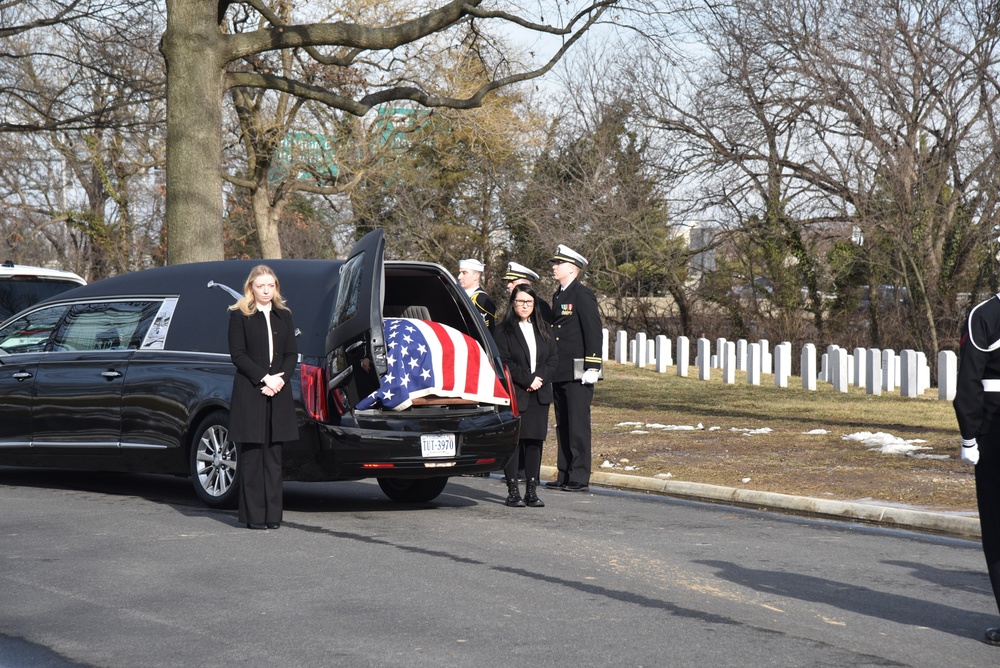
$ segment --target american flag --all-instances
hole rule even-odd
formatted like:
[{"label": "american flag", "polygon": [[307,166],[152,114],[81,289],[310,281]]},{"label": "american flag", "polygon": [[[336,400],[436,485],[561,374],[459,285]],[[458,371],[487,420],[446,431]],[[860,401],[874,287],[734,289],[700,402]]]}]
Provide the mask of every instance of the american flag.
[{"label": "american flag", "polygon": [[453,328],[436,322],[404,318],[386,318],[385,323],[388,370],[382,379],[380,388],[357,403],[356,409],[367,409],[379,404],[386,408],[401,410],[409,407],[414,399],[430,395],[462,398],[491,404],[510,405],[510,398],[496,374],[484,349],[477,341]]}]

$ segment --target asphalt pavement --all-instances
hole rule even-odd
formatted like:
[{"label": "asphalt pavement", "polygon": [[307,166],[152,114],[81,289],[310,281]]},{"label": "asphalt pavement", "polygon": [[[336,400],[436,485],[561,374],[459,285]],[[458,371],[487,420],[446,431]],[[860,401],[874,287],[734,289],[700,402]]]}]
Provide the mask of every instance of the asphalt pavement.
[{"label": "asphalt pavement", "polygon": [[[978,517],[959,514],[934,512],[913,508],[814,498],[658,478],[594,471],[591,476],[591,485],[635,491],[641,491],[706,502],[726,504],[755,509],[785,512],[808,516],[847,520],[887,527],[918,531],[964,538],[981,539],[981,531]],[[540,473],[544,481],[555,479],[557,467],[543,466]]]}]

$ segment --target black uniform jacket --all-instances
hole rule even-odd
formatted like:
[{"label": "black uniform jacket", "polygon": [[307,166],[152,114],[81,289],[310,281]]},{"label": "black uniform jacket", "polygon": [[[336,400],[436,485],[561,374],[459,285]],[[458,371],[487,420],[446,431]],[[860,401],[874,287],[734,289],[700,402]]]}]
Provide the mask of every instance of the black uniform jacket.
[{"label": "black uniform jacket", "polygon": [[471,293],[470,298],[482,315],[490,333],[494,333],[495,325],[497,321],[497,310],[495,304],[489,295],[483,288],[479,287],[475,291]]},{"label": "black uniform jacket", "polygon": [[574,280],[566,288],[555,293],[552,302],[552,333],[558,344],[559,362],[554,382],[573,381],[573,360],[582,358],[584,362],[584,369],[600,369],[602,365],[601,353],[603,341],[602,325],[596,297],[589,288]]},{"label": "black uniform jacket", "polygon": [[[514,386],[516,402],[519,410],[525,411],[529,405],[529,395],[526,388],[530,386],[536,376],[543,380],[545,384],[536,392],[540,404],[551,404],[553,400],[553,392],[551,383],[557,367],[558,357],[556,342],[552,339],[544,340],[535,333],[536,355],[536,368],[533,373],[530,369],[530,356],[526,341],[520,327],[516,324],[513,325],[514,331],[508,331],[505,322],[497,326],[494,336],[502,361],[508,366]],[[547,327],[543,321],[540,326]]]},{"label": "black uniform jacket", "polygon": [[273,360],[268,364],[268,339],[265,315],[258,311],[248,317],[238,310],[231,311],[228,333],[230,354],[237,371],[234,378],[230,416],[229,437],[232,442],[259,443],[264,442],[267,397],[261,392],[264,375],[283,372],[284,387],[272,400],[271,440],[276,443],[298,439],[298,428],[292,392],[292,378],[297,360],[297,350],[291,313],[287,310],[272,307],[270,315],[274,354]]},{"label": "black uniform jacket", "polygon": [[989,392],[984,391],[982,380],[993,380],[1000,385],[1000,348],[991,352],[987,350],[1000,339],[1000,294],[981,303],[971,311],[961,338],[958,376],[954,406],[962,438],[971,439],[986,434],[1000,435],[1000,392],[993,391]]}]

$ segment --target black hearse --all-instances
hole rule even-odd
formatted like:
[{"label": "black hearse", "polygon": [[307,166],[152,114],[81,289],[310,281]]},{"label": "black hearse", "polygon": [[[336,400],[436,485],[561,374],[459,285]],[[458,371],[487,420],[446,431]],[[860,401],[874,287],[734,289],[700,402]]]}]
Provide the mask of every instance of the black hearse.
[{"label": "black hearse", "polygon": [[[15,315],[0,326],[0,465],[30,466],[189,475],[200,499],[212,507],[234,507],[239,479],[235,446],[227,440],[228,412],[233,372],[227,345],[228,306],[235,302],[255,261],[224,261],[169,266],[117,276],[66,292]],[[420,262],[384,262],[384,235],[378,229],[359,241],[346,260],[267,260],[277,275],[297,329],[299,364],[292,382],[300,424],[300,439],[284,445],[284,474],[286,480],[321,481],[375,478],[386,495],[396,501],[421,502],[437,498],[450,476],[499,470],[516,447],[519,425],[515,406],[451,397],[424,396],[402,411],[377,406],[357,411],[357,401],[377,389],[388,364],[383,318],[412,317],[451,327],[479,341],[501,385],[511,387],[494,343],[473,305],[443,266]]]}]

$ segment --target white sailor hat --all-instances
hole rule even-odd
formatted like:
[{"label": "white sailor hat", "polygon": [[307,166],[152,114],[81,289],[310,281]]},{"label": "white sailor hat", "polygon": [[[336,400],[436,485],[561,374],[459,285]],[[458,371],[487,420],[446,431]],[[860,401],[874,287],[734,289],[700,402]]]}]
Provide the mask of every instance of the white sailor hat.
[{"label": "white sailor hat", "polygon": [[515,262],[509,262],[503,280],[507,281],[511,281],[519,279],[525,279],[531,281],[539,280],[539,275],[535,272],[525,266]]},{"label": "white sailor hat", "polygon": [[588,263],[587,259],[572,249],[565,245],[558,245],[555,253],[549,262],[556,263],[560,263],[564,262],[573,264],[581,268],[586,267]]},{"label": "white sailor hat", "polygon": [[462,269],[484,273],[485,266],[482,262],[476,259],[470,259],[461,260],[459,264],[459,269],[462,270]]}]

